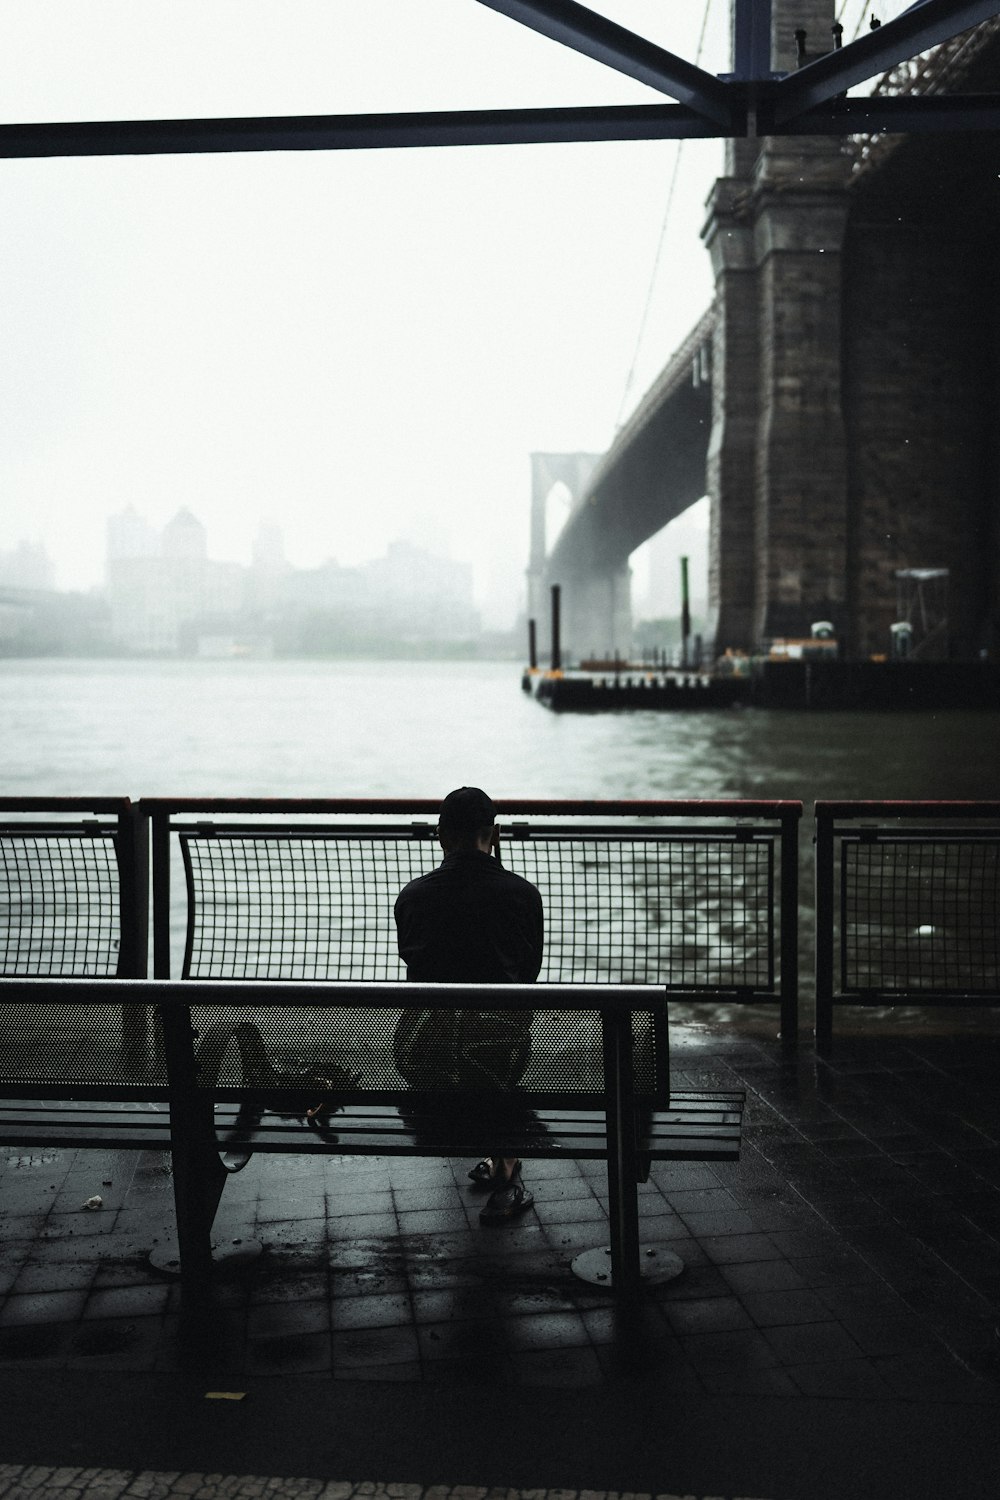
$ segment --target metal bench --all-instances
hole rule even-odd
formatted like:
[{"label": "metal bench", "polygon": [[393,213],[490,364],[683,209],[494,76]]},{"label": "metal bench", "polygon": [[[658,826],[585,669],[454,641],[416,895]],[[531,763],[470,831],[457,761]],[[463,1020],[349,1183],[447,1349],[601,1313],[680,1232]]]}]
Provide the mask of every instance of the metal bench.
[{"label": "metal bench", "polygon": [[[610,1288],[623,1303],[635,1302],[651,1262],[659,1280],[678,1271],[675,1258],[640,1251],[637,1185],[653,1161],[731,1161],[740,1155],[743,1093],[670,1090],[666,994],[646,986],[556,985],[477,987],[396,983],[182,982],[119,979],[112,981],[0,980],[0,1145],[170,1151],[173,1167],[179,1270],[186,1290],[205,1288],[212,1275],[212,1226],[226,1180],[256,1153],[477,1157],[501,1134],[507,1150],[525,1157],[607,1161],[611,1252],[588,1252],[573,1264],[579,1275]],[[402,1007],[531,1011],[533,1051],[522,1085],[514,1094],[471,1095],[440,1087],[413,1091],[396,1072],[391,1042]],[[317,1104],[317,1078],[340,1080],[325,1096],[332,1109],[317,1129],[305,1124],[306,1109]],[[146,1055],[136,1056],[134,1026],[123,1029],[123,1013],[148,1019]]]}]

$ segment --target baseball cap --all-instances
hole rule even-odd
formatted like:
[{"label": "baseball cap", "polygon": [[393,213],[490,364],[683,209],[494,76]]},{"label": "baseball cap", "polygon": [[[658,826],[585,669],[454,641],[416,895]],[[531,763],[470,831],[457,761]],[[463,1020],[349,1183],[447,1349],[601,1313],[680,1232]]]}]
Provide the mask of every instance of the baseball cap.
[{"label": "baseball cap", "polygon": [[492,826],[495,820],[495,810],[491,798],[480,788],[465,786],[452,791],[444,798],[439,813],[439,827],[449,833],[473,835],[483,828]]}]

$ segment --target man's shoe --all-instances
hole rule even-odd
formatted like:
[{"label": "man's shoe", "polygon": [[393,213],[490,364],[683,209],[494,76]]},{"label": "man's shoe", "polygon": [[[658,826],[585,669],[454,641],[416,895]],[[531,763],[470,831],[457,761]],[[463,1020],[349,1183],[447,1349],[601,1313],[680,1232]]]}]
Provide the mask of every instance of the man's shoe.
[{"label": "man's shoe", "polygon": [[532,1207],[534,1202],[533,1196],[526,1188],[519,1176],[515,1176],[494,1190],[480,1213],[480,1223],[485,1224],[498,1224],[510,1221]]},{"label": "man's shoe", "polygon": [[491,1191],[505,1182],[502,1171],[496,1165],[491,1158],[483,1158],[467,1174],[469,1179],[477,1189],[487,1189]]},{"label": "man's shoe", "polygon": [[[506,1186],[509,1180],[504,1173],[501,1158],[484,1157],[466,1174],[476,1190],[493,1190]],[[513,1170],[516,1175],[520,1175],[521,1163],[518,1159]]]}]

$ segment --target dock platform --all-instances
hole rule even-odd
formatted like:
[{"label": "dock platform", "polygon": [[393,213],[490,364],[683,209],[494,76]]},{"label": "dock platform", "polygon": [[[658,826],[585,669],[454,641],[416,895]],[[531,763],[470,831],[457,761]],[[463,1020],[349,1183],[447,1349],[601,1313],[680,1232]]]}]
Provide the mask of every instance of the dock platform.
[{"label": "dock platform", "polygon": [[1000,663],[989,661],[960,662],[864,661],[765,661],[740,674],[623,664],[600,669],[525,670],[521,685],[543,705],[555,711],[601,711],[621,709],[700,710],[740,706],[770,709],[883,710],[1000,710]]}]

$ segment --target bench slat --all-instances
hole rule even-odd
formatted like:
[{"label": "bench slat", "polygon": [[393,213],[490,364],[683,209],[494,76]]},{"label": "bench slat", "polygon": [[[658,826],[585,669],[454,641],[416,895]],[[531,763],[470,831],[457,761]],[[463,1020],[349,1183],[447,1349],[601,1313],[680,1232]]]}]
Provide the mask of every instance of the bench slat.
[{"label": "bench slat", "polygon": [[[289,1154],[470,1154],[482,1149],[481,1131],[474,1121],[444,1121],[432,1115],[403,1117],[395,1107],[364,1105],[332,1116],[323,1134],[297,1119],[268,1114],[251,1130],[236,1129],[236,1107],[220,1107],[216,1119],[219,1149],[242,1149]],[[170,1120],[167,1110],[71,1102],[60,1108],[27,1101],[16,1108],[0,1104],[0,1144],[166,1150],[171,1145]],[[742,1105],[739,1096],[730,1095],[719,1101],[702,1098],[697,1109],[652,1112],[643,1122],[642,1152],[656,1159],[734,1159],[739,1153]],[[514,1125],[509,1132],[510,1148],[523,1156],[601,1158],[607,1153],[606,1129],[601,1116],[561,1111],[539,1111],[533,1116],[538,1125]]]},{"label": "bench slat", "polygon": [[[235,1130],[235,1110],[217,1112],[217,1129],[221,1148],[309,1154],[341,1151],[345,1154],[468,1155],[484,1149],[483,1128],[474,1118],[443,1120],[437,1115],[401,1114],[396,1108],[365,1106],[331,1115],[322,1133],[297,1120],[267,1113],[256,1126]],[[710,1111],[706,1107],[688,1116],[684,1111],[654,1112],[644,1120],[640,1152],[659,1160],[684,1159],[729,1160],[738,1158],[741,1138],[741,1098],[729,1095],[722,1106]],[[525,1157],[603,1159],[608,1152],[605,1123],[601,1116],[569,1114],[561,1111],[534,1111],[533,1122],[511,1122],[504,1136],[505,1148]]]}]

